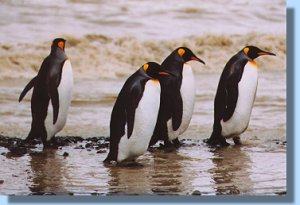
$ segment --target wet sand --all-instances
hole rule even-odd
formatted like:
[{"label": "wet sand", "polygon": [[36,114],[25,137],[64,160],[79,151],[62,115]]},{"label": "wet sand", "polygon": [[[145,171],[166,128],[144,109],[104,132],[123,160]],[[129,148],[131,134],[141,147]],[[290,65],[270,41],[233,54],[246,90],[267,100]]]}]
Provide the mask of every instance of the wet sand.
[{"label": "wet sand", "polygon": [[1,164],[0,181],[4,180],[0,187],[0,194],[11,195],[109,195],[134,195],[138,194],[149,195],[230,195],[234,194],[249,195],[281,195],[286,193],[286,142],[272,141],[273,151],[268,150],[268,146],[264,145],[254,146],[250,145],[232,146],[225,148],[209,148],[201,142],[196,140],[182,140],[183,146],[176,151],[167,152],[156,146],[137,160],[137,164],[129,166],[105,166],[102,162],[107,154],[107,144],[103,138],[94,138],[64,145],[56,149],[42,150],[42,146],[38,144],[35,148],[31,148],[27,153],[20,154],[20,150],[9,150],[0,146],[0,158]]}]

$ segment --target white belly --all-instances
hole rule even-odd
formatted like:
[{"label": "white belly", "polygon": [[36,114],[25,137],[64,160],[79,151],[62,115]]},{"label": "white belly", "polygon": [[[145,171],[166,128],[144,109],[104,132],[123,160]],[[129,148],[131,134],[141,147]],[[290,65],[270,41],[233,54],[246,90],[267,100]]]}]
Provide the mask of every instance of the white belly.
[{"label": "white belly", "polygon": [[255,99],[258,80],[258,75],[256,63],[248,62],[244,69],[243,75],[238,85],[239,94],[237,102],[236,107],[232,116],[228,121],[224,122],[223,120],[221,121],[222,131],[222,136],[228,138],[237,136],[245,131],[248,126],[253,105]]},{"label": "white belly", "polygon": [[190,65],[186,63],[185,63],[183,68],[181,90],[180,90],[182,98],[183,104],[183,109],[182,122],[178,130],[174,131],[173,132],[171,119],[167,122],[168,130],[169,140],[173,140],[177,138],[181,134],[185,132],[189,125],[191,120],[194,108],[195,96],[195,81],[193,71]]},{"label": "white belly", "polygon": [[57,133],[62,130],[66,122],[67,118],[68,110],[71,102],[73,85],[73,76],[71,64],[69,60],[66,60],[63,66],[61,80],[58,88],[59,100],[59,111],[57,120],[55,124],[53,126],[53,108],[50,100],[50,103],[49,101],[47,116],[45,120],[45,125],[47,133],[47,140],[49,140]]},{"label": "white belly", "polygon": [[128,140],[127,133],[127,127],[125,133],[125,134],[121,139],[119,143],[117,161],[120,162],[127,159],[134,159],[146,152],[157,121],[158,114],[160,103],[160,98],[161,88],[159,82],[155,80],[149,80],[145,85],[144,93],[135,112],[135,117],[134,126],[132,134]]}]

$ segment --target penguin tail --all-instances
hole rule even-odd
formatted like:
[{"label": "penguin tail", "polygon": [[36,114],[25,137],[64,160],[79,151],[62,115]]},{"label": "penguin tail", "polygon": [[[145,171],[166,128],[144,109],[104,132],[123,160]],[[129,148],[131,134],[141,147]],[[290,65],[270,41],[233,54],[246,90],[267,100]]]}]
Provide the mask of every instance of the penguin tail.
[{"label": "penguin tail", "polygon": [[24,97],[27,93],[34,85],[35,83],[36,77],[34,77],[25,87],[21,93],[18,100],[20,103]]}]

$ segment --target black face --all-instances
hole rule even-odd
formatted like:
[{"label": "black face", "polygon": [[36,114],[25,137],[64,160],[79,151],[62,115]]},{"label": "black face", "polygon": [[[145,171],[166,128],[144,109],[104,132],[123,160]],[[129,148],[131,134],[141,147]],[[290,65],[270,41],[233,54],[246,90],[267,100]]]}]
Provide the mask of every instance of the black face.
[{"label": "black face", "polygon": [[145,64],[144,64],[142,68],[143,68],[143,69],[146,73],[146,74],[155,79],[159,79],[161,77],[167,76],[171,74],[167,71],[164,71],[158,63],[153,62],[149,62]]},{"label": "black face", "polygon": [[262,50],[257,47],[253,46],[245,46],[247,47],[243,48],[243,52],[251,59],[253,60],[258,57],[264,55],[269,55],[276,56],[275,54],[270,52],[264,51]]},{"label": "black face", "polygon": [[202,63],[205,64],[205,62],[196,56],[189,48],[185,47],[180,47],[178,48],[174,51],[174,52],[181,57],[184,61],[184,63],[194,60]]},{"label": "black face", "polygon": [[62,38],[57,38],[53,40],[52,45],[51,47],[54,48],[59,48],[63,50],[65,49],[65,44],[66,40]]}]

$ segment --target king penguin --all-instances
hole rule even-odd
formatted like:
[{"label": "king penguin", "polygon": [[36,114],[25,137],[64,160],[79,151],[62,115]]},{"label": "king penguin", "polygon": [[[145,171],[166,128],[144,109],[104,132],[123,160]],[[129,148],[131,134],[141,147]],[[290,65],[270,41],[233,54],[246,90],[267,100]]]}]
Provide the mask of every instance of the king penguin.
[{"label": "king penguin", "polygon": [[114,161],[118,163],[126,161],[134,161],[139,156],[146,152],[157,121],[160,103],[161,88],[159,80],[161,77],[170,75],[166,72],[162,71],[161,66],[154,62],[149,62],[145,64],[132,75],[127,80],[123,86],[117,98],[112,111],[110,125],[110,149],[107,157],[103,162],[108,163]]},{"label": "king penguin", "polygon": [[161,65],[162,69],[166,70],[173,74],[161,81],[162,87],[161,103],[158,120],[150,144],[150,146],[155,144],[158,140],[163,140],[166,148],[175,146],[179,148],[180,144],[178,137],[179,135],[185,132],[189,125],[193,112],[195,100],[195,80],[192,68],[189,64],[190,61],[194,60],[205,64],[204,61],[197,57],[189,48],[183,47],[179,47],[172,52],[163,62]]},{"label": "king penguin", "polygon": [[207,144],[219,146],[227,146],[230,144],[226,142],[226,138],[233,138],[235,144],[240,144],[240,139],[239,135],[247,129],[256,94],[258,79],[258,68],[257,64],[254,60],[258,57],[264,55],[270,55],[275,56],[275,54],[270,52],[264,51],[254,46],[246,46],[229,60],[225,66],[220,78],[214,102],[214,120],[213,131],[210,137],[207,141]]},{"label": "king penguin", "polygon": [[55,38],[52,43],[50,54],[45,58],[36,77],[35,77],[26,85],[19,98],[19,103],[32,87],[33,91],[31,99],[31,108],[32,118],[31,129],[25,141],[28,142],[36,138],[41,139],[45,147],[49,146],[55,134],[62,130],[66,122],[69,107],[71,102],[73,83],[73,75],[70,61],[65,53],[65,46],[66,40],[59,38]]}]

